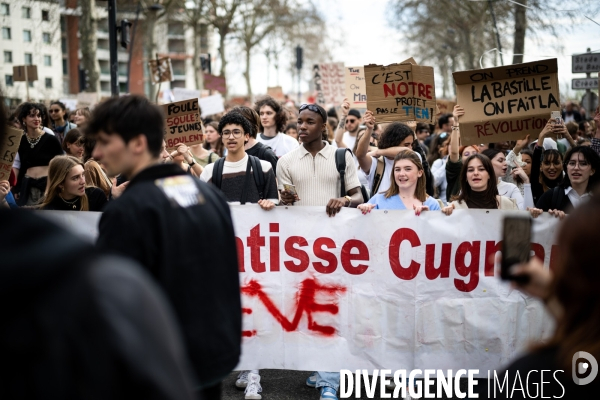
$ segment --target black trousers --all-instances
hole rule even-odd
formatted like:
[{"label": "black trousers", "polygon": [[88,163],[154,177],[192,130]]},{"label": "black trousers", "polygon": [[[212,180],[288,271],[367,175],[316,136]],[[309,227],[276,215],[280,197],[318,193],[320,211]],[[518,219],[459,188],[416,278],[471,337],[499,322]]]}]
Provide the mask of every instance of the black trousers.
[{"label": "black trousers", "polygon": [[209,387],[204,388],[199,390],[200,396],[200,400],[221,400],[222,384],[222,382],[219,382],[219,383]]}]

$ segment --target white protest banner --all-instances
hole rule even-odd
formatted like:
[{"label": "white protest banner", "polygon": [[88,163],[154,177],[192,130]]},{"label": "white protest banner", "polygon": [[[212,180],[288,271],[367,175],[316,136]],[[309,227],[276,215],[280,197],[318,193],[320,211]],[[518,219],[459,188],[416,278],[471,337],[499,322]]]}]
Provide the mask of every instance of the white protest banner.
[{"label": "white protest banner", "polygon": [[165,114],[166,119],[165,140],[168,149],[174,149],[178,143],[183,143],[188,146],[202,143],[204,138],[204,128],[199,113],[199,103],[197,98],[166,104],[161,106]]},{"label": "white protest banner", "polygon": [[173,88],[172,91],[174,97],[174,101],[179,101],[191,99],[198,99],[200,96],[200,91],[196,90],[181,88]]},{"label": "white protest banner", "polygon": [[367,107],[366,84],[364,74],[364,69],[363,65],[358,67],[345,67],[345,95],[349,102],[351,108],[358,108],[363,109]]},{"label": "white protest banner", "polygon": [[457,87],[457,104],[465,109],[465,115],[460,118],[461,144],[466,145],[523,139],[526,135],[537,136],[551,117],[551,111],[560,111],[557,59],[546,60],[486,69],[454,72],[453,76]]},{"label": "white protest banner", "polygon": [[[334,218],[326,218],[324,207],[282,207],[266,212],[255,205],[231,206],[238,251],[243,309],[243,354],[237,369],[272,368],[281,369],[337,371],[341,369],[479,369],[499,369],[530,344],[550,335],[553,328],[551,318],[545,313],[543,305],[515,290],[495,276],[493,263],[489,261],[500,248],[502,220],[507,215],[526,213],[478,210],[457,210],[449,217],[439,212],[426,212],[417,218],[413,212],[376,210],[365,216],[356,210],[344,209]],[[556,258],[558,247],[553,245],[558,220],[545,214],[533,221],[532,251],[548,263]],[[66,216],[88,215],[77,224],[80,231],[90,232],[82,226],[90,223],[90,213],[44,212],[73,226]]]},{"label": "white protest banner", "polygon": [[344,64],[340,62],[332,63],[315,64],[313,67],[313,79],[315,83],[315,87],[317,92],[317,104],[323,105],[330,104],[341,104],[345,96],[345,77]]},{"label": "white protest banner", "polygon": [[225,111],[224,104],[224,100],[221,94],[218,93],[213,95],[202,98],[199,99],[200,110],[201,112],[201,117],[207,117],[207,116],[221,113]]},{"label": "white protest banner", "polygon": [[76,107],[77,109],[86,107],[92,109],[98,102],[99,97],[98,93],[94,92],[82,92],[77,94],[77,105]]},{"label": "white protest banner", "polygon": [[385,66],[381,65],[371,64],[364,67],[367,98],[367,108],[373,112],[378,122],[413,121],[435,124],[436,118],[436,101],[434,72],[433,67],[417,65],[413,57],[400,63]]},{"label": "white protest banner", "polygon": [[73,111],[77,109],[77,99],[72,99],[66,98],[68,99],[59,99],[59,101],[63,103],[67,109],[68,110]]}]

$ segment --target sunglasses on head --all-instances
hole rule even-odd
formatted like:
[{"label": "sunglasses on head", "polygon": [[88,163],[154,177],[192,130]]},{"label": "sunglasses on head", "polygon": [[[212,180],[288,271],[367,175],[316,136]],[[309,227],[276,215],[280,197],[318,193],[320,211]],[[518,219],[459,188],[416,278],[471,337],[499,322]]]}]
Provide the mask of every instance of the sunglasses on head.
[{"label": "sunglasses on head", "polygon": [[299,111],[300,112],[301,112],[306,109],[310,110],[310,111],[318,113],[322,118],[323,122],[327,121],[326,120],[326,116],[324,112],[317,106],[313,104],[304,104],[300,106]]}]

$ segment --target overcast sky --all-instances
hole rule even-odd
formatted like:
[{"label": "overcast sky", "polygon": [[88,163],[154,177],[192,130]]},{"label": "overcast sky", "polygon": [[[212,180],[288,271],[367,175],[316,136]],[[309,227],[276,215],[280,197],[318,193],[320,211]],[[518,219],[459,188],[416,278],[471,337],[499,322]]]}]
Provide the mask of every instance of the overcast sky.
[{"label": "overcast sky", "polygon": [[[343,46],[335,46],[332,50],[334,61],[342,62],[347,66],[365,65],[373,63],[388,64],[399,62],[412,56],[419,61],[419,54],[409,54],[407,48],[402,45],[401,35],[387,24],[387,0],[320,0],[318,4],[319,9],[326,17],[331,34],[345,38]],[[560,88],[561,94],[572,97],[576,94],[571,89],[571,78],[584,78],[585,74],[571,74],[571,55],[585,52],[588,47],[593,51],[600,51],[600,26],[580,15],[575,28],[570,32],[565,31],[559,39],[547,34],[540,34],[543,44],[536,43],[532,38],[526,39],[525,62],[554,56],[558,59]],[[255,94],[266,93],[266,86],[276,86],[276,73],[273,67],[269,74],[271,82],[267,82],[267,63],[264,55],[258,53],[253,59],[252,85]],[[242,75],[243,65],[232,62],[228,69],[229,85],[232,93],[245,94],[246,88]],[[296,87],[291,76],[282,69],[279,74],[279,81],[285,92],[295,93]],[[512,61],[512,48],[503,50],[505,63]],[[565,1],[564,6],[567,10],[576,9],[575,1]],[[557,18],[556,24],[566,27],[567,20]],[[587,15],[600,24],[600,15]],[[308,82],[302,82],[303,91],[308,89]],[[560,52],[555,48],[563,46],[564,50]],[[437,87],[437,92],[441,94],[441,87]]]}]

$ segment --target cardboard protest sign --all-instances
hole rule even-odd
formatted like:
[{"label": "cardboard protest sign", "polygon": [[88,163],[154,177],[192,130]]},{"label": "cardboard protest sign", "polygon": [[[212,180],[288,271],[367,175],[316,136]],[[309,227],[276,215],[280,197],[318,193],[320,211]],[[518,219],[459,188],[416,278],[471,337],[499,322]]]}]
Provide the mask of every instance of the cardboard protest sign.
[{"label": "cardboard protest sign", "polygon": [[456,105],[456,102],[447,100],[440,99],[436,99],[437,111],[436,118],[443,114],[450,113],[452,113],[455,105]]},{"label": "cardboard protest sign", "polygon": [[203,118],[207,116],[221,113],[225,111],[223,97],[218,92],[217,94],[210,96],[205,97],[200,99],[199,102],[201,113],[201,115]]},{"label": "cardboard protest sign", "polygon": [[348,100],[351,108],[366,108],[367,106],[366,86],[363,67],[345,67],[345,96]]},{"label": "cardboard protest sign", "polygon": [[36,65],[29,65],[25,66],[13,66],[13,82],[24,81],[32,82],[38,80],[37,67]]},{"label": "cardboard protest sign", "polygon": [[181,88],[173,88],[172,92],[175,101],[180,101],[190,99],[196,99],[200,97],[200,91],[196,90]]},{"label": "cardboard protest sign", "polygon": [[4,142],[0,144],[0,181],[8,180],[10,175],[14,160],[19,147],[23,131],[6,125],[6,136]]},{"label": "cardboard protest sign", "polygon": [[166,122],[165,141],[168,149],[174,149],[178,143],[183,143],[189,146],[202,143],[204,138],[204,128],[199,113],[199,107],[198,98],[186,100],[167,104],[161,106],[165,112]]},{"label": "cardboard protest sign", "polygon": [[98,104],[98,93],[94,92],[82,92],[77,94],[77,109],[87,107],[91,109],[97,102]]},{"label": "cardboard protest sign", "polygon": [[313,68],[313,79],[318,93],[317,96],[317,102],[322,105],[327,104],[341,104],[345,96],[345,77],[344,64],[339,62],[335,63],[315,64]]},{"label": "cardboard protest sign", "polygon": [[267,94],[275,99],[280,101],[284,101],[285,100],[285,96],[284,94],[281,86],[277,86],[275,87],[268,87],[267,90]]},{"label": "cardboard protest sign", "polygon": [[528,134],[537,136],[544,127],[550,117],[551,111],[560,111],[557,59],[545,60],[493,68],[458,72],[454,72],[453,76],[457,87],[457,103],[465,109],[465,114],[460,120],[461,143],[464,145],[522,139]]},{"label": "cardboard protest sign", "polygon": [[371,64],[364,67],[367,98],[367,108],[373,112],[378,122],[413,121],[435,124],[436,118],[436,103],[434,73],[433,67],[416,65],[415,60],[411,58],[401,63],[384,66]]},{"label": "cardboard protest sign", "polygon": [[226,78],[222,76],[217,76],[209,74],[204,74],[204,88],[208,90],[214,90],[219,92],[223,94],[226,92]]},{"label": "cardboard protest sign", "polygon": [[171,59],[168,57],[162,57],[164,58],[153,59],[148,61],[148,68],[149,66],[151,80],[153,84],[164,82],[169,82],[173,80],[173,75],[172,70]]}]

